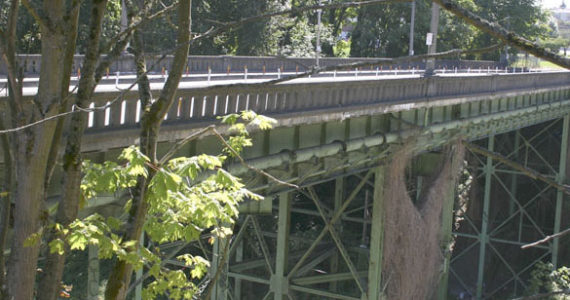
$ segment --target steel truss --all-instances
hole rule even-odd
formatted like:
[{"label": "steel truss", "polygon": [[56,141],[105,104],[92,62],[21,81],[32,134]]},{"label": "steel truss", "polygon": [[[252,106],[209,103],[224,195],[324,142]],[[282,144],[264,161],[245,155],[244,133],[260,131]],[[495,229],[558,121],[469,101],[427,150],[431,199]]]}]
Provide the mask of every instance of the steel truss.
[{"label": "steel truss", "polygon": [[[337,172],[336,178],[309,183],[298,191],[286,191],[270,197],[273,207],[268,214],[242,214],[231,239],[217,241],[212,247],[204,239],[192,244],[170,245],[169,253],[188,252],[199,254],[212,261],[211,272],[199,286],[209,290],[211,300],[274,299],[349,299],[382,299],[387,278],[382,278],[383,194],[385,168],[377,164],[373,167],[364,164],[365,169],[358,173]],[[527,286],[532,267],[539,261],[550,261],[556,266],[570,261],[569,255],[559,251],[561,242],[557,239],[529,250],[521,250],[520,246],[557,232],[570,225],[563,223],[562,212],[565,206],[563,194],[545,183],[534,180],[500,162],[478,154],[468,153],[468,169],[474,178],[468,206],[460,206],[458,201],[452,197],[445,199],[442,216],[442,252],[445,258],[436,299],[453,299],[463,295],[464,299],[501,299],[522,294]],[[551,178],[562,184],[566,183],[568,140],[570,116],[503,134],[490,134],[488,138],[475,143]],[[407,176],[408,191],[411,197],[418,199],[423,189],[423,181],[438,163],[438,153],[427,153],[415,158]],[[97,272],[95,264],[90,264],[90,273],[95,278]],[[136,299],[140,299],[140,288],[135,291]],[[346,165],[339,165],[340,170],[348,170]],[[446,251],[453,242],[454,237],[453,251]],[[144,278],[144,274],[138,274],[137,278]],[[94,288],[97,282],[89,285]]]},{"label": "steel truss", "polygon": [[[228,259],[229,265],[227,293],[226,299],[368,299],[366,295],[374,295],[376,300],[381,294],[381,283],[382,236],[380,194],[381,190],[373,187],[383,186],[382,168],[378,167],[364,173],[335,179],[331,181],[306,187],[302,191],[282,193],[275,199],[273,216],[249,215],[245,217],[232,242]],[[238,247],[242,249],[239,253],[231,250]]]},{"label": "steel truss", "polygon": [[[467,207],[455,207],[463,221],[460,227],[455,229],[453,233],[456,237],[455,249],[451,261],[449,294],[464,299],[502,299],[521,295],[527,286],[530,273],[537,262],[550,260],[555,267],[561,263],[560,240],[555,238],[553,242],[525,250],[520,250],[522,245],[538,240],[548,235],[560,232],[564,199],[563,193],[545,183],[530,178],[525,174],[514,170],[499,161],[470,152],[469,159],[469,169],[475,178]],[[568,151],[569,115],[564,118],[498,135],[492,134],[486,139],[477,141],[477,144],[553,179],[560,184],[566,184],[566,168]]]}]

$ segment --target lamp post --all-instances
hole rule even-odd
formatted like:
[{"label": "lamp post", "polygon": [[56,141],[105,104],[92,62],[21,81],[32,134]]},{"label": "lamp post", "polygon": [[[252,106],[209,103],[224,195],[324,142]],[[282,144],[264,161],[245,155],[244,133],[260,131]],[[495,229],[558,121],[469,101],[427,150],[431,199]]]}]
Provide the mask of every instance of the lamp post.
[{"label": "lamp post", "polygon": [[415,16],[416,4],[415,0],[413,0],[411,4],[411,21],[410,28],[409,47],[409,56],[413,56],[414,54],[414,34]]},{"label": "lamp post", "polygon": [[[320,7],[317,11],[317,18],[318,22],[317,27],[316,46],[315,56],[316,60],[316,66],[319,67],[319,59],[321,51],[320,37],[321,33],[321,22],[322,10]],[[319,0],[318,3],[319,6],[321,6],[321,0]]]}]

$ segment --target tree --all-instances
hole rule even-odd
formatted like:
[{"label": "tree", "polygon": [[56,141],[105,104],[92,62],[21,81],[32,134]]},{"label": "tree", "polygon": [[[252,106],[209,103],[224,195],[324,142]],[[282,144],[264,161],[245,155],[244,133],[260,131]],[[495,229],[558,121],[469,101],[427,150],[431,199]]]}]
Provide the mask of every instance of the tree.
[{"label": "tree", "polygon": [[[373,56],[381,56],[394,57],[408,54],[408,46],[410,19],[410,4],[395,4],[393,5],[377,6],[370,9],[363,9],[359,11],[358,21],[353,35],[351,55],[356,57]],[[537,4],[533,0],[517,1],[504,0],[484,1],[462,0],[454,3],[477,14],[491,22],[496,22],[530,40],[534,40],[545,35],[549,29],[544,25],[546,21],[545,15]],[[475,49],[489,46],[496,43],[496,39],[455,18],[452,13],[444,12],[440,18],[438,48],[443,50],[456,49]],[[414,42],[416,53],[424,53],[428,50],[425,45],[425,37],[429,29],[429,24],[431,1],[417,0],[416,5],[416,17]],[[498,52],[484,54],[486,59],[496,59]]]},{"label": "tree", "polygon": [[[390,5],[378,6],[368,9],[360,9],[358,16],[358,20],[352,36],[351,51],[351,56],[360,57],[394,57],[405,55],[408,51],[408,43],[410,28],[410,3],[399,3]],[[418,25],[416,28],[418,40],[425,35],[423,30],[429,22],[429,14],[421,13],[426,5],[425,1],[417,1],[416,7],[418,12],[416,21]],[[417,43],[417,53],[425,53],[420,49],[425,47],[425,43]]]}]

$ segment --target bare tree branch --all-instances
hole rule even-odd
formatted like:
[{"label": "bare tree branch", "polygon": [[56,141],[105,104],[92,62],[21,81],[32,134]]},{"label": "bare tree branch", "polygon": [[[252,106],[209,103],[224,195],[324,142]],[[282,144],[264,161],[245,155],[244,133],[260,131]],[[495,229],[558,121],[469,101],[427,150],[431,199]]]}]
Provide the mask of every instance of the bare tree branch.
[{"label": "bare tree branch", "polygon": [[40,26],[40,27],[51,28],[51,27],[47,25],[50,25],[50,21],[46,18],[40,15],[38,11],[35,7],[33,7],[29,0],[21,0],[23,5],[34,19]]},{"label": "bare tree branch", "polygon": [[280,180],[268,173],[249,164],[244,160],[241,156],[225,139],[215,128],[212,128],[212,131],[218,138],[222,143],[239,161],[242,165],[248,169],[260,174],[277,183],[295,189],[299,189],[299,186]]},{"label": "bare tree branch", "polygon": [[489,22],[489,21],[461,7],[461,6],[450,0],[433,0],[443,8],[470,24],[512,46],[558,65],[565,68],[570,69],[570,59],[558,55],[530,41],[511,31],[507,30],[498,24]]},{"label": "bare tree branch", "polygon": [[570,233],[570,228],[555,234],[547,236],[544,238],[535,242],[523,245],[522,247],[521,245],[521,249],[525,249],[537,246],[538,245],[542,244],[559,237],[566,235]]},{"label": "bare tree branch", "polygon": [[145,16],[149,12],[144,11],[143,14],[144,17],[141,17],[137,20],[128,26],[125,30],[121,32],[112,39],[109,42],[105,48],[100,52],[105,53],[110,52],[114,45],[121,43],[123,40],[127,40],[134,31],[150,21],[159,17],[172,11],[177,7],[179,2],[177,2],[165,7],[161,10],[151,15]]},{"label": "bare tree branch", "polygon": [[201,136],[207,132],[213,130],[215,127],[215,125],[211,125],[201,129],[198,131],[191,134],[185,138],[179,141],[174,145],[171,148],[161,159],[159,162],[161,165],[165,163],[179,150],[186,144],[191,141]]},{"label": "bare tree branch", "polygon": [[2,59],[5,63],[6,67],[10,94],[10,109],[12,110],[12,114],[18,114],[22,108],[21,98],[22,92],[22,80],[18,70],[18,63],[16,59],[16,48],[15,44],[16,40],[17,20],[19,9],[19,0],[12,0],[9,7],[8,20],[6,26],[6,31],[4,31],[0,40],[0,50]]},{"label": "bare tree branch", "polygon": [[564,290],[551,292],[538,294],[511,299],[514,300],[532,300],[548,298],[553,296],[567,294],[565,295],[570,295],[570,289],[566,289]]}]

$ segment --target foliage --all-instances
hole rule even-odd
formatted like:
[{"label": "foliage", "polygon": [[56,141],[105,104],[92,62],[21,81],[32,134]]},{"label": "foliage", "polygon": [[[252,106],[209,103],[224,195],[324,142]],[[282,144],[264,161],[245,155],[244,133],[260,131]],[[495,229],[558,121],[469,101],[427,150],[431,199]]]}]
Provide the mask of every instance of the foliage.
[{"label": "foliage", "polygon": [[[351,56],[383,56],[392,57],[408,55],[411,9],[410,3],[397,4],[367,7],[359,9],[358,20],[353,35],[351,50]],[[530,40],[535,40],[548,34],[551,30],[547,22],[547,16],[533,0],[514,1],[510,0],[494,0],[488,1],[466,0],[457,0],[458,4],[488,20],[499,24],[510,30],[515,32]],[[456,48],[463,49],[474,49],[489,46],[497,42],[493,38],[460,20],[446,11],[441,11],[438,33],[438,50],[444,51]],[[416,0],[416,12],[414,42],[415,54],[426,53],[425,37],[429,30],[431,11],[431,1],[423,0]],[[495,52],[479,58],[494,59],[498,58],[498,52]]]},{"label": "foliage", "polygon": [[334,49],[334,55],[337,57],[349,57],[350,55],[351,42],[350,41],[340,40],[335,44]]},{"label": "foliage", "polygon": [[[39,25],[33,18],[26,9],[19,9],[17,32],[18,37],[17,42],[18,53],[40,53],[41,45],[41,35]],[[120,28],[121,4],[121,0],[109,0],[107,3],[107,11],[102,30],[102,42],[107,43],[119,32]],[[79,53],[83,53],[87,47],[89,22],[92,3],[89,1],[81,1],[80,15],[79,19],[78,30],[77,49]]]},{"label": "foliage", "polygon": [[548,38],[541,41],[540,44],[546,48],[550,49],[552,51],[557,53],[558,52],[560,48],[566,48],[570,45],[570,40],[561,37],[558,37],[554,38]]},{"label": "foliage", "polygon": [[[312,43],[316,40],[317,30],[316,26],[310,25],[307,18],[299,18],[291,28],[288,34],[288,43],[280,49],[280,54],[285,56],[302,57],[315,57],[315,45]],[[330,31],[328,27],[321,25],[321,41],[326,42],[330,42],[331,40]]]},{"label": "foliage", "polygon": [[[240,179],[224,170],[223,166],[245,147],[252,145],[247,128],[269,129],[274,121],[249,111],[245,111],[239,114],[232,114],[223,118],[222,122],[228,125],[232,135],[226,141],[230,148],[226,147],[220,155],[201,154],[191,157],[178,157],[170,159],[162,165],[151,166],[156,172],[149,182],[149,188],[144,197],[149,206],[149,214],[144,227],[145,234],[151,243],[156,245],[152,248],[136,247],[137,241],[122,240],[120,232],[124,231],[124,218],[104,217],[96,213],[83,219],[77,219],[68,226],[52,224],[60,236],[49,244],[51,252],[63,253],[68,245],[70,250],[83,250],[89,245],[97,245],[100,259],[109,259],[114,258],[128,262],[136,269],[146,268],[154,280],[146,286],[143,293],[145,299],[153,299],[160,295],[166,294],[173,299],[190,299],[198,291],[194,280],[203,277],[209,265],[208,261],[201,257],[187,253],[176,258],[191,270],[188,274],[179,269],[169,269],[164,266],[163,255],[158,247],[162,244],[178,241],[192,242],[198,239],[201,233],[207,230],[219,238],[223,238],[232,232],[232,225],[237,216],[239,203],[246,199],[258,200],[262,197],[247,190]],[[102,164],[85,161],[83,167],[85,175],[81,183],[82,195],[87,201],[102,194],[128,194],[129,189],[136,187],[138,176],[148,177],[147,167],[152,161],[140,152],[137,147],[132,146],[123,150],[119,163],[108,161]],[[125,214],[130,210],[131,201],[127,201],[124,208]],[[36,242],[30,238],[30,243]]]},{"label": "foliage", "polygon": [[[531,273],[530,284],[524,294],[531,295],[560,291],[570,289],[570,268],[564,267],[555,270],[551,263],[538,262]],[[555,295],[544,299],[555,300],[570,299],[570,295]]]},{"label": "foliage", "polygon": [[[392,57],[408,55],[411,11],[411,3],[400,3],[396,4],[367,7],[359,10],[358,20],[353,34],[351,48],[351,56],[374,57],[385,56]],[[429,22],[430,10],[428,1],[416,1],[415,39],[414,41],[416,53],[425,53],[427,50],[424,39],[429,27]]]},{"label": "foliage", "polygon": [[[481,17],[501,25],[508,30],[515,32],[528,40],[534,41],[547,35],[550,30],[547,21],[547,15],[542,10],[540,6],[533,0],[494,0],[490,1],[475,1],[476,9],[472,11]],[[496,41],[484,32],[478,31],[472,43],[472,48],[484,47],[494,44]],[[482,59],[498,59],[498,52],[483,54]],[[513,48],[509,53],[513,55],[516,51]]]}]

